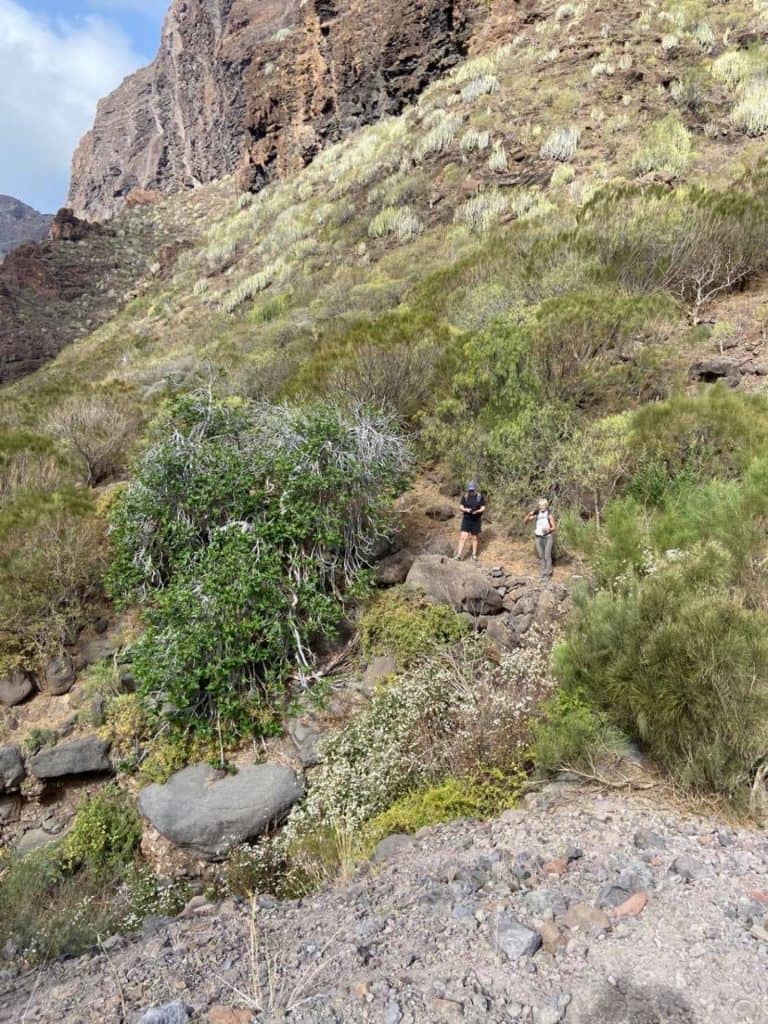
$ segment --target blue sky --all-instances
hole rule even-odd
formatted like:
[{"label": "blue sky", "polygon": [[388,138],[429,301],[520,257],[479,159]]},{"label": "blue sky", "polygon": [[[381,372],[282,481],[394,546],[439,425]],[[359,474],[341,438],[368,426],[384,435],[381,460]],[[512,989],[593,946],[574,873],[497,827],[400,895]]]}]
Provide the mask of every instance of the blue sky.
[{"label": "blue sky", "polygon": [[70,158],[79,138],[91,126],[97,101],[117,86],[124,76],[150,61],[157,50],[163,17],[171,0],[0,0],[0,192],[15,196],[44,212],[52,212],[64,203],[68,185]]}]

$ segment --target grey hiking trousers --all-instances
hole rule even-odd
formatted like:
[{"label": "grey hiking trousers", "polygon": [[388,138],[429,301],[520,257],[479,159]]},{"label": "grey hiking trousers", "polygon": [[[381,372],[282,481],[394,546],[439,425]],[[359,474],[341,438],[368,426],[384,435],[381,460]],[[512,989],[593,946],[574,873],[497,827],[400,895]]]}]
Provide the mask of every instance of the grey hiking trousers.
[{"label": "grey hiking trousers", "polygon": [[544,536],[535,536],[535,543],[536,551],[540,564],[540,569],[542,577],[551,577],[553,572],[552,555],[554,537],[551,533]]}]

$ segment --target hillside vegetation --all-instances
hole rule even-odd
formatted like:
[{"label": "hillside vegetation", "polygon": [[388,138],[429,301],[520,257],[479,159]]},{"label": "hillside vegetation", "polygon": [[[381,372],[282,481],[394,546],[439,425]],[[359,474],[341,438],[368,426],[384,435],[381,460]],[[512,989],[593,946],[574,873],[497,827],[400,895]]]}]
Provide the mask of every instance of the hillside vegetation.
[{"label": "hillside vegetation", "polygon": [[[227,181],[123,215],[126,232],[155,228],[186,237],[178,258],[114,318],[35,375],[4,389],[0,420],[0,668],[39,666],[108,595],[142,614],[133,663],[140,693],[116,696],[107,717],[115,743],[132,751],[126,765],[155,777],[198,754],[225,761],[241,742],[279,730],[282,715],[363,606],[363,637],[376,634],[365,566],[388,528],[387,511],[415,465],[437,467],[445,481],[478,476],[511,532],[538,493],[556,501],[565,552],[580,557],[592,578],[553,657],[557,693],[539,652],[499,665],[464,639],[462,624],[406,606],[405,635],[432,634],[331,747],[317,784],[279,842],[241,857],[239,886],[302,891],[395,827],[410,830],[452,813],[490,814],[510,804],[525,772],[569,767],[592,772],[602,752],[625,736],[640,743],[686,792],[725,800],[742,812],[764,810],[768,754],[768,589],[764,574],[768,479],[768,403],[762,389],[768,266],[768,167],[762,158],[768,126],[768,5],[748,2],[615,3],[608,9],[584,3],[542,3],[520,34],[468,59],[405,111],[326,151],[297,176],[251,196]],[[486,689],[470,692],[455,680],[485,679],[489,671],[503,694],[530,693],[522,711],[505,720]],[[691,367],[733,350],[750,369],[691,373]],[[437,720],[453,721],[463,744],[422,743],[435,733]],[[499,744],[481,744],[478,735],[479,707],[498,730]],[[439,662],[435,642],[460,662]]]}]

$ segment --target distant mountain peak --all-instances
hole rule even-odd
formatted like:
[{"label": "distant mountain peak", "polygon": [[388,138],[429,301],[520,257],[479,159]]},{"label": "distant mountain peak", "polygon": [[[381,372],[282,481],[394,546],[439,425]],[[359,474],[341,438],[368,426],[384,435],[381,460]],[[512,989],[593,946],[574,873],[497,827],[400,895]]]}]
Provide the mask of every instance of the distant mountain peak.
[{"label": "distant mountain peak", "polygon": [[8,195],[0,194],[0,259],[17,246],[27,241],[39,241],[47,237],[53,219],[52,215],[42,214],[16,198]]}]

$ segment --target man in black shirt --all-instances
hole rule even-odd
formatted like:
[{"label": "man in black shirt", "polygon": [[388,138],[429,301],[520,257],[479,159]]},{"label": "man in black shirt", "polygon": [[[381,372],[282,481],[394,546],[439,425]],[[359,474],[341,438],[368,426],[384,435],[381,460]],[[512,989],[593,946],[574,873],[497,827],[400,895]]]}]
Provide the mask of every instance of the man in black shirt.
[{"label": "man in black shirt", "polygon": [[460,509],[462,513],[461,530],[458,551],[455,558],[461,560],[467,539],[471,536],[472,542],[472,559],[477,562],[479,537],[481,530],[482,515],[485,510],[485,504],[483,496],[479,490],[476,482],[470,481],[467,485],[467,492],[461,497]]}]

